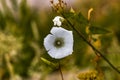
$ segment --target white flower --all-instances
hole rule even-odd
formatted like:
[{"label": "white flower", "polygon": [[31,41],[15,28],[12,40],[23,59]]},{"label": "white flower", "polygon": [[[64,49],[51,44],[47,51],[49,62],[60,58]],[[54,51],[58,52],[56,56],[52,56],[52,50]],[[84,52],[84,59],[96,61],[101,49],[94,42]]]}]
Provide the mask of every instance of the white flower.
[{"label": "white flower", "polygon": [[62,24],[62,20],[63,22],[64,18],[59,16],[56,16],[53,20],[55,26],[61,26]]},{"label": "white flower", "polygon": [[63,28],[59,27],[53,27],[50,32],[52,33],[50,34],[49,34],[45,37],[44,41],[44,45],[46,49],[48,52],[48,53],[52,58],[59,59],[63,58],[71,54],[72,54],[73,50],[73,36],[72,31],[69,31]]}]

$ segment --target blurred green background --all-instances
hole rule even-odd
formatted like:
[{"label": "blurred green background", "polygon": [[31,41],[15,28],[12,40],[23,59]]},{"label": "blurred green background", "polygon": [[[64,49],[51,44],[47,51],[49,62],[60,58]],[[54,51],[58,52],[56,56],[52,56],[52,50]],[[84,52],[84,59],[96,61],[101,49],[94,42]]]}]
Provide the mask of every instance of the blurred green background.
[{"label": "blurred green background", "polygon": [[[52,59],[47,53],[43,45],[43,41],[45,36],[50,33],[50,30],[53,26],[53,18],[58,15],[57,13],[52,10],[49,0],[0,0],[0,80],[61,80],[60,74],[58,69],[53,66],[48,64],[42,60],[41,61],[41,57],[44,58],[49,61],[57,64],[57,60]],[[99,0],[66,0],[68,1],[63,0],[67,3],[67,10],[69,10],[71,6],[73,8],[75,12],[81,12],[84,17],[87,18],[88,10],[91,8],[95,9],[94,10],[91,17],[92,19],[92,24],[101,26],[101,27],[111,31],[111,33],[103,35],[101,35],[100,40],[100,44],[101,44],[100,48],[101,52],[103,52],[105,57],[118,69],[120,70],[120,32],[120,1],[118,0],[103,0],[105,1]],[[74,36],[74,50],[73,54],[61,60],[61,66],[63,73],[64,79],[67,80],[78,80],[77,75],[79,75],[82,71],[82,73],[86,73],[86,71],[92,70],[101,71],[99,75],[95,75],[98,77],[102,77],[101,78],[100,80],[120,80],[120,74],[119,74],[115,71],[101,58],[100,58],[97,63],[96,58],[97,58],[94,52],[81,38],[79,38],[76,32],[73,32]],[[77,23],[76,28],[85,34],[85,28],[86,26]],[[69,30],[71,30],[71,28],[67,26],[63,23],[63,27]],[[74,19],[70,21],[74,23]],[[97,80],[99,79],[95,79],[93,80]]]}]

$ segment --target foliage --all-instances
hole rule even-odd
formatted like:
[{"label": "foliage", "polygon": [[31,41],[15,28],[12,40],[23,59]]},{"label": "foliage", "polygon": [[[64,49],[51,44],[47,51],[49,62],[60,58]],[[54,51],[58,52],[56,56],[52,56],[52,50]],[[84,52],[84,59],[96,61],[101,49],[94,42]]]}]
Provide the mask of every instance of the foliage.
[{"label": "foliage", "polygon": [[[12,6],[10,7],[6,4],[6,0],[1,0],[0,3],[1,2],[3,9],[0,9],[0,80],[22,80],[26,79],[35,80],[47,80],[47,76],[50,80],[52,75],[48,77],[48,74],[58,74],[59,68],[59,63],[58,65],[59,60],[56,60],[50,57],[45,50],[43,46],[43,41],[44,37],[48,34],[50,30],[53,26],[53,21],[52,23],[53,18],[57,15],[59,15],[65,18],[65,20],[63,23],[62,27],[66,28],[66,29],[74,31],[74,51],[72,55],[60,60],[62,71],[63,69],[63,76],[67,79],[66,77],[72,73],[72,75],[76,74],[76,72],[80,76],[75,76],[79,78],[79,79],[87,77],[91,80],[101,80],[119,80],[120,78],[120,74],[115,71],[111,66],[107,64],[106,60],[97,53],[95,49],[92,50],[88,43],[92,44],[96,49],[102,52],[102,55],[110,61],[116,69],[120,70],[119,68],[120,62],[119,64],[120,57],[119,52],[120,54],[120,36],[119,22],[120,20],[119,12],[120,14],[119,7],[120,7],[117,1],[115,2],[114,0],[110,1],[109,0],[103,1],[98,1],[92,0],[95,2],[91,2],[91,5],[86,2],[80,5],[77,5],[77,9],[75,11],[74,7],[68,8],[66,4],[66,3],[61,0],[57,0],[60,2],[58,4],[54,4],[51,0],[52,8],[53,10],[40,11],[35,9],[30,8],[27,4],[27,0],[21,0],[20,4],[18,4],[16,0],[10,0]],[[87,44],[79,35],[80,32],[88,42]],[[103,15],[99,14],[101,10],[105,10],[106,13]],[[79,72],[85,70],[88,68],[91,70],[82,73],[78,73]],[[104,8],[100,7],[106,2],[110,3],[108,5],[102,7]],[[94,10],[90,12],[89,11],[92,6]],[[75,80],[75,78],[70,78],[67,80]],[[93,77],[98,77],[95,79],[93,79]],[[87,13],[89,16],[84,15]],[[94,6],[98,4],[98,7]],[[110,8],[106,11],[106,8]],[[66,73],[65,75],[64,73],[65,71]],[[92,79],[91,78],[93,75]]]}]

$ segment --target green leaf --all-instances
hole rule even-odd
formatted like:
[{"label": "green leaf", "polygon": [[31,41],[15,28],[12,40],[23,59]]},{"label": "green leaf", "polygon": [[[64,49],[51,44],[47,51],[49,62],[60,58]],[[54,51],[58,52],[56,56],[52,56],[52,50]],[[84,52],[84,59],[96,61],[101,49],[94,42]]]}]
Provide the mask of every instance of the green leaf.
[{"label": "green leaf", "polygon": [[70,18],[74,16],[75,14],[71,12],[64,12],[65,19],[66,18]]},{"label": "green leaf", "polygon": [[49,66],[52,67],[57,68],[58,66],[58,65],[42,57],[41,56],[41,60]]},{"label": "green leaf", "polygon": [[0,12],[0,29],[4,29],[6,25],[5,17],[1,11]]},{"label": "green leaf", "polygon": [[20,4],[20,12],[23,17],[26,16],[27,16],[28,12],[29,13],[26,0],[22,0]]},{"label": "green leaf", "polygon": [[84,24],[87,25],[88,23],[88,22],[87,18],[84,17],[81,12],[79,13],[78,14],[76,17],[78,21],[80,24]]},{"label": "green leaf", "polygon": [[90,26],[90,28],[89,29],[92,34],[103,34],[110,33],[110,31],[106,29],[99,27],[94,26]]}]

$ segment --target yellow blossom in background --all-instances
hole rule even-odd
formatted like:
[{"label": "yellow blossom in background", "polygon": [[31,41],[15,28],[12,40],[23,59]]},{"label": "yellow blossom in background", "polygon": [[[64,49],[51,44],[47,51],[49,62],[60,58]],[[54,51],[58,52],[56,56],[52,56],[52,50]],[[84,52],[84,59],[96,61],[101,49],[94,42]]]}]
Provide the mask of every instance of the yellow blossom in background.
[{"label": "yellow blossom in background", "polygon": [[101,76],[100,77],[98,71],[94,70],[86,70],[84,71],[79,73],[77,77],[78,77],[79,80],[103,80]]}]

